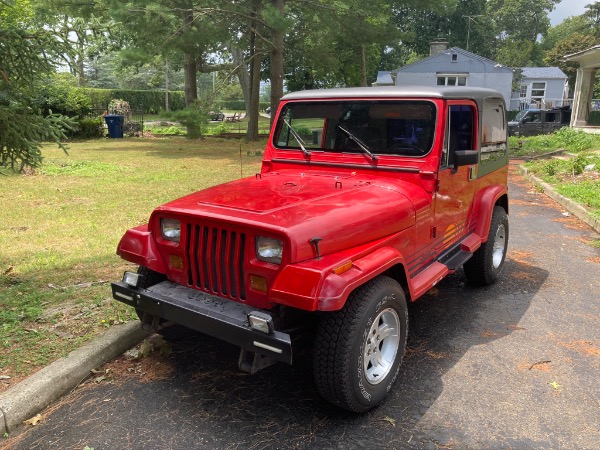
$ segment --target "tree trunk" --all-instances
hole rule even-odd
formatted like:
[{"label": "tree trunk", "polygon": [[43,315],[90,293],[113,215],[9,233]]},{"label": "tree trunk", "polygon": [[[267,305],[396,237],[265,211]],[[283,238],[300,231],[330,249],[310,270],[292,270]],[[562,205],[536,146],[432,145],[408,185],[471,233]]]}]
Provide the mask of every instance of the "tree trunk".
[{"label": "tree trunk", "polygon": [[[197,67],[196,54],[189,49],[185,49],[183,57],[184,83],[184,94],[185,106],[188,107],[192,105],[197,98]],[[186,35],[191,31],[191,26],[194,20],[193,11],[191,8],[183,11],[183,34]]]},{"label": "tree trunk", "polygon": [[[250,97],[251,87],[250,85],[251,81],[247,65],[244,59],[243,51],[237,47],[231,46],[230,49],[235,67],[236,67],[236,74],[238,78],[243,96],[247,116],[250,114]],[[250,45],[252,55],[252,42]]]},{"label": "tree trunk", "polygon": [[[272,115],[271,118],[271,124],[279,104],[280,100],[283,95],[284,61],[283,55],[284,43],[284,30],[280,29],[272,29],[272,41],[274,46],[271,52],[271,95],[270,99]],[[272,0],[272,3],[278,11],[282,18],[284,17],[284,12],[285,0]]]},{"label": "tree trunk", "polygon": [[84,59],[85,51],[84,43],[84,39],[78,35],[78,54],[76,58],[78,87],[85,87]]},{"label": "tree trunk", "polygon": [[[256,28],[257,24],[255,20],[252,20],[250,28],[250,54],[251,58],[250,83],[250,89],[249,120],[247,132],[247,138],[250,140],[258,140],[259,135],[258,130],[259,108],[260,91],[261,53],[261,40],[256,37]],[[254,1],[253,6],[254,10],[253,15],[258,11],[259,5],[259,1]]]},{"label": "tree trunk", "polygon": [[183,70],[184,68],[184,92],[185,106],[188,107],[192,105],[197,98],[197,81],[196,77],[197,73],[197,67],[195,55],[190,53],[185,52],[184,55]]},{"label": "tree trunk", "polygon": [[362,88],[367,86],[367,79],[366,58],[366,49],[364,44],[362,44],[361,47],[361,84]]},{"label": "tree trunk", "polygon": [[165,112],[169,112],[170,109],[169,104],[169,65],[167,60],[165,63]]}]

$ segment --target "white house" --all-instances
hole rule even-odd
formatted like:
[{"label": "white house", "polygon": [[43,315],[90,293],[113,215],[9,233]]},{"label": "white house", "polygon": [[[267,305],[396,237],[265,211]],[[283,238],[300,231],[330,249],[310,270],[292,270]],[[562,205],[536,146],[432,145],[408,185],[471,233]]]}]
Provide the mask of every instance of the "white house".
[{"label": "white house", "polygon": [[[493,61],[456,47],[447,49],[443,42],[434,42],[431,46],[430,56],[424,59],[391,72],[390,75],[396,85],[400,86],[409,85],[432,86],[439,85],[480,87],[496,89],[502,94],[508,107],[511,98],[513,71]],[[379,73],[376,85],[384,85],[389,81],[384,73]]]},{"label": "white house", "polygon": [[520,90],[512,94],[509,110],[521,110],[533,108],[548,108],[565,106],[571,103],[567,100],[569,91],[568,86],[568,78],[560,68],[556,67],[523,67],[521,71]]}]

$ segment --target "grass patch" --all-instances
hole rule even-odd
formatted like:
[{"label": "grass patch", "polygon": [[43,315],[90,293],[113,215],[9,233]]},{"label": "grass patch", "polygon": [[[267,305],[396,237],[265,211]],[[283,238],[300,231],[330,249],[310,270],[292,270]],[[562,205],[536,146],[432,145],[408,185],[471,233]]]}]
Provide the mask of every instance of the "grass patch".
[{"label": "grass patch", "polygon": [[600,135],[590,134],[579,130],[575,130],[569,127],[564,127],[553,133],[528,137],[509,137],[509,141],[510,155],[514,157],[525,157],[536,156],[556,150],[562,149],[572,153],[576,153],[583,152],[594,149],[600,149]]},{"label": "grass patch", "polygon": [[561,194],[586,207],[593,216],[600,218],[600,155],[580,153],[577,157],[562,160],[556,159],[542,160],[526,163],[525,166],[534,174],[553,186]]},{"label": "grass patch", "polygon": [[[69,144],[69,155],[49,145],[43,147],[44,165],[32,175],[7,175],[0,185],[0,201],[3,206],[0,218],[0,354],[0,374],[15,377],[26,375],[71,351],[112,325],[134,319],[131,309],[111,299],[109,282],[120,278],[123,271],[132,266],[115,255],[116,245],[126,229],[146,222],[153,209],[163,203],[194,191],[256,173],[260,166],[260,154],[265,144],[216,138],[192,141],[180,138],[164,139],[107,139]],[[243,164],[240,174],[240,153]],[[0,392],[7,386],[2,383]]]}]

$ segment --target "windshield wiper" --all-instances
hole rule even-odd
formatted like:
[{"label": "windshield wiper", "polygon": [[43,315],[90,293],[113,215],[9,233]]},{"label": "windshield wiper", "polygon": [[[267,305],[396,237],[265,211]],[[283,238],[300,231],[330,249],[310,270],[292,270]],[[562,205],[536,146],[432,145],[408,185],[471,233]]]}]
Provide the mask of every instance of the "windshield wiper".
[{"label": "windshield wiper", "polygon": [[378,160],[378,159],[377,155],[373,154],[364,142],[363,142],[357,137],[347,129],[341,125],[338,125],[338,128],[342,131],[361,148],[362,151],[369,156],[373,160]]},{"label": "windshield wiper", "polygon": [[283,118],[283,122],[289,127],[289,129],[293,136],[297,141],[302,151],[305,156],[310,156],[311,154],[312,153],[305,148],[304,142],[297,132],[295,130],[285,118]]}]

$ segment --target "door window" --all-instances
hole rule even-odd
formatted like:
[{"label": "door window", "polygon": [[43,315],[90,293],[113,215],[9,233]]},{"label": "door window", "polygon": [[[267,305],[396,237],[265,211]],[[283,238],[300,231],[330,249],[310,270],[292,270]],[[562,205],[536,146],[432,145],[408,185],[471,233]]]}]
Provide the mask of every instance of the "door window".
[{"label": "door window", "polygon": [[475,129],[474,124],[475,117],[473,107],[466,105],[453,105],[449,107],[448,128],[446,139],[446,143],[444,147],[442,158],[442,168],[448,167],[452,167],[454,163],[454,153],[459,150],[474,150],[474,139],[473,134]]}]

